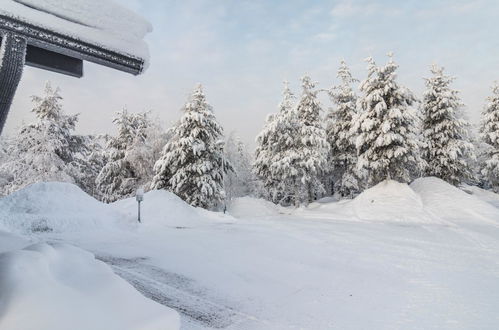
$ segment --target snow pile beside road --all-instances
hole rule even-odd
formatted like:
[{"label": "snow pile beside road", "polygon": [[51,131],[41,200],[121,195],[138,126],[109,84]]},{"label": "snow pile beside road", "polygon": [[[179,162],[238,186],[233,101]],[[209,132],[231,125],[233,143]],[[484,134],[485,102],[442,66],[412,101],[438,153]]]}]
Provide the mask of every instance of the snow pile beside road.
[{"label": "snow pile beside road", "polygon": [[491,223],[499,223],[499,209],[486,202],[455,187],[438,178],[432,177],[416,179],[410,186],[413,190],[421,196],[425,209],[438,216],[454,222],[472,222],[483,221]]},{"label": "snow pile beside road", "polygon": [[371,188],[366,190],[349,203],[345,203],[343,207],[352,208],[356,216],[361,220],[374,221],[408,222],[427,223],[439,223],[441,221],[426,211],[420,196],[406,184],[391,180],[387,180],[382,182]]},{"label": "snow pile beside road", "polygon": [[259,217],[272,216],[276,216],[282,213],[282,207],[273,203],[268,201],[247,196],[233,199],[230,203],[228,209],[228,213],[237,218],[252,217],[250,218]]},{"label": "snow pile beside road", "polygon": [[469,194],[470,194],[476,197],[481,200],[486,202],[496,207],[499,207],[499,194],[495,193],[492,191],[486,190],[475,186],[465,185],[464,185],[460,188]]},{"label": "snow pile beside road", "polygon": [[176,312],[144,297],[125,281],[113,273],[110,267],[98,260],[90,253],[72,246],[60,244],[52,246],[45,244],[37,244],[24,249],[0,254],[0,328],[12,330],[86,330],[90,329],[123,330],[168,330],[179,329],[179,317]]},{"label": "snow pile beside road", "polygon": [[101,228],[115,224],[121,220],[121,214],[113,209],[88,195],[75,185],[67,183],[47,182],[49,183],[37,183],[29,186],[6,197],[0,198],[0,229],[18,233],[77,231]]},{"label": "snow pile beside road", "polygon": [[[164,225],[174,227],[187,227],[196,226],[208,222],[216,222],[220,221],[227,222],[233,222],[234,219],[217,212],[211,212],[200,208],[196,208],[188,204],[176,195],[165,190],[153,190],[148,192],[144,196],[144,200],[141,204],[141,217],[143,225]],[[115,209],[124,214],[128,222],[137,220],[138,207],[136,199],[133,197],[128,199],[120,200],[110,205]]]}]

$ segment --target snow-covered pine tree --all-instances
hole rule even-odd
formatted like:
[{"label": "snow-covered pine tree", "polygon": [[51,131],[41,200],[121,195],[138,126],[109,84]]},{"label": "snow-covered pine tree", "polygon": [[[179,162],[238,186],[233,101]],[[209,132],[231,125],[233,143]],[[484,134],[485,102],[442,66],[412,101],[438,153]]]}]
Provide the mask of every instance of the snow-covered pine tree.
[{"label": "snow-covered pine tree", "polygon": [[271,114],[267,116],[265,124],[262,130],[258,135],[256,139],[256,145],[253,167],[253,172],[258,179],[258,183],[261,184],[261,189],[258,189],[259,194],[264,198],[277,203],[275,196],[277,192],[275,188],[277,182],[275,182],[271,176],[270,168],[272,164],[273,158],[272,159],[275,144],[273,141],[276,136],[276,120],[277,114]]},{"label": "snow-covered pine tree", "polygon": [[323,181],[327,166],[327,157],[330,146],[327,141],[325,128],[322,126],[321,115],[321,107],[317,95],[316,83],[312,82],[309,76],[305,76],[301,79],[302,83],[302,93],[296,109],[296,113],[299,125],[298,136],[298,147],[293,150],[290,158],[294,168],[298,168],[301,183],[297,189],[295,204],[305,205],[314,200],[322,196],[325,192]]},{"label": "snow-covered pine tree", "polygon": [[488,97],[487,102],[482,113],[482,118],[480,130],[480,135],[481,139],[486,145],[484,152],[480,155],[483,161],[480,165],[481,169],[481,175],[483,176],[485,187],[493,190],[494,192],[499,193],[499,83],[495,82],[492,88],[492,95]]},{"label": "snow-covered pine tree", "polygon": [[422,105],[423,111],[423,144],[422,155],[426,165],[424,175],[438,177],[454,185],[458,185],[472,179],[471,161],[475,158],[473,146],[470,135],[470,125],[463,117],[463,105],[456,90],[452,90],[449,86],[455,78],[443,74],[443,68],[433,65],[431,69],[433,77],[426,79],[426,88]]},{"label": "snow-covered pine tree", "polygon": [[253,194],[255,181],[251,168],[251,158],[244,143],[240,139],[234,132],[231,132],[226,140],[225,147],[225,156],[228,161],[233,167],[233,171],[231,171],[225,175],[225,182],[224,184],[227,197],[229,201],[233,198],[251,195]]},{"label": "snow-covered pine tree", "polygon": [[302,191],[302,185],[301,181],[302,175],[300,159],[301,138],[300,133],[301,126],[294,103],[295,97],[291,91],[288,82],[284,82],[283,99],[279,106],[279,111],[275,120],[276,133],[274,137],[274,149],[272,154],[270,170],[274,185],[273,201],[283,205],[296,205],[300,204],[301,197],[298,193]]},{"label": "snow-covered pine tree", "polygon": [[254,168],[254,172],[263,184],[263,188],[265,192],[264,197],[277,204],[288,205],[295,204],[296,195],[298,190],[300,175],[298,164],[298,155],[297,148],[299,148],[299,124],[294,103],[294,96],[289,88],[288,82],[284,82],[283,99],[279,105],[279,112],[268,116],[264,128],[257,138],[257,146],[255,154]]},{"label": "snow-covered pine tree", "polygon": [[79,115],[65,115],[61,104],[62,98],[59,93],[59,88],[53,89],[48,81],[43,96],[31,96],[34,106],[32,110],[38,120],[36,123],[23,126],[18,134],[8,146],[7,152],[9,156],[7,161],[1,167],[0,172],[9,172],[9,178],[2,188],[2,194],[8,194],[32,183],[44,181],[56,181],[78,183],[78,172],[76,164],[78,157],[84,149],[84,138],[73,134]]},{"label": "snow-covered pine tree", "polygon": [[328,164],[328,172],[326,186],[333,188],[332,191],[337,196],[350,198],[357,194],[361,189],[359,180],[356,169],[357,163],[357,152],[355,142],[356,135],[352,129],[353,121],[357,113],[356,109],[357,97],[351,85],[359,80],[353,78],[345,61],[342,60],[337,76],[341,80],[341,84],[330,89],[328,92],[332,102],[337,107],[331,108],[326,118],[326,127],[327,139],[331,147]]},{"label": "snow-covered pine tree", "polygon": [[149,112],[135,113],[130,113],[125,109],[117,113],[113,120],[119,130],[116,136],[110,138],[107,144],[104,158],[106,163],[100,172],[96,179],[96,185],[98,196],[103,202],[112,202],[133,195],[137,188],[142,187],[148,187],[151,181],[153,165],[156,159],[155,153],[151,148],[149,133],[153,125],[149,117]]},{"label": "snow-covered pine tree", "polygon": [[417,117],[412,106],[415,102],[415,98],[409,90],[400,86],[396,80],[396,71],[398,66],[394,61],[390,52],[388,63],[382,67],[377,67],[373,59],[368,57],[368,77],[361,83],[360,88],[362,94],[358,102],[359,113],[352,128],[358,135],[356,139],[356,145],[358,156],[357,170],[366,180],[368,185],[372,186],[386,179],[391,179],[403,182],[410,182],[412,173],[417,173],[421,161],[418,152],[419,144],[417,138]]},{"label": "snow-covered pine tree", "polygon": [[160,158],[154,166],[155,174],[151,187],[153,189],[165,189],[173,192],[188,203],[194,206],[209,209],[216,209],[220,207],[225,197],[223,186],[223,172],[228,166],[223,154],[223,129],[216,120],[212,107],[207,102],[201,84],[193,92],[188,101],[182,109],[183,115],[177,124],[173,127],[171,140],[166,144]]}]

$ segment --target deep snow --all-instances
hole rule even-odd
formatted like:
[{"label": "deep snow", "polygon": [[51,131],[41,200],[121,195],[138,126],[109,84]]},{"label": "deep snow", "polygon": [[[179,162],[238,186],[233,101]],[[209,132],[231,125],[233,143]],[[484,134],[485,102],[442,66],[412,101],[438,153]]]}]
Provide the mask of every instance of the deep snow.
[{"label": "deep snow", "polygon": [[142,329],[152,330],[179,329],[179,316],[175,311],[143,297],[128,283],[116,275],[108,265],[95,259],[93,254],[72,246],[61,244],[48,245],[43,242],[23,249],[0,254],[0,328],[12,330],[37,330],[41,329],[60,330],[89,330],[105,330]]},{"label": "deep snow", "polygon": [[[15,250],[27,239],[31,242],[62,242],[72,244],[91,252],[106,263],[147,297],[181,312],[183,329],[445,329],[497,329],[499,325],[499,222],[498,211],[490,194],[476,189],[469,194],[434,178],[423,178],[409,186],[393,182],[385,182],[367,191],[352,201],[312,203],[308,208],[296,209],[274,207],[266,202],[249,198],[236,199],[229,209],[234,217],[192,208],[171,194],[159,191],[147,193],[143,205],[143,224],[137,225],[135,221],[136,202],[132,199],[101,206],[111,219],[102,219],[81,230],[73,230],[67,223],[77,224],[85,219],[85,211],[69,203],[64,212],[79,221],[63,223],[59,219],[51,222],[49,213],[45,214],[54,231],[36,232],[6,241],[0,234],[0,251]],[[13,224],[9,217],[7,231],[20,233],[31,225]],[[97,208],[82,192],[75,193],[74,199],[93,205],[89,210]],[[17,213],[16,218],[30,220],[41,208],[35,208],[35,212]],[[19,203],[16,198],[8,197],[0,200],[3,207]],[[37,194],[34,186],[16,196]],[[46,195],[56,195],[60,185],[46,184],[54,189]],[[63,200],[68,197],[68,192],[59,194]],[[117,213],[123,215],[118,221],[114,218]],[[0,223],[7,222],[3,212]]]}]

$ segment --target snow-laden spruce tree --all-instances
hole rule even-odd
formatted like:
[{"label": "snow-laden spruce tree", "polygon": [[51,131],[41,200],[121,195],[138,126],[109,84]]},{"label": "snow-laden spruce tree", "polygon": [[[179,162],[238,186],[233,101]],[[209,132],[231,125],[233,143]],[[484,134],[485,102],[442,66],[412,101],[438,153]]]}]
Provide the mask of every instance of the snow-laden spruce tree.
[{"label": "snow-laden spruce tree", "polygon": [[423,143],[422,156],[426,163],[424,175],[438,177],[454,185],[458,185],[462,182],[470,180],[472,176],[471,162],[475,157],[470,135],[470,125],[463,117],[463,105],[456,90],[451,89],[449,85],[453,82],[454,78],[443,74],[443,68],[433,65],[431,69],[432,77],[425,80],[426,84],[422,106],[423,112]]},{"label": "snow-laden spruce tree", "polygon": [[277,113],[268,116],[267,121],[264,128],[257,138],[257,146],[255,154],[254,168],[254,172],[263,184],[265,193],[264,197],[277,204],[286,205],[296,204],[296,202],[301,185],[300,179],[301,173],[298,160],[299,154],[298,152],[300,136],[300,125],[294,105],[294,96],[289,88],[288,82],[284,82],[283,99],[278,107],[279,109]]},{"label": "snow-laden spruce tree", "polygon": [[274,146],[272,154],[270,169],[271,174],[274,184],[273,198],[274,202],[284,205],[300,204],[302,189],[301,179],[302,175],[299,149],[301,148],[300,141],[300,131],[301,125],[294,103],[295,97],[289,88],[289,84],[284,82],[283,100],[279,105],[279,111],[275,121],[276,133],[274,137]]},{"label": "snow-laden spruce tree", "polygon": [[59,88],[53,89],[47,81],[43,96],[32,96],[33,107],[32,111],[38,119],[35,123],[23,126],[16,137],[8,145],[7,150],[8,158],[6,162],[1,165],[0,172],[9,173],[9,177],[4,182],[1,194],[6,195],[32,183],[46,181],[54,181],[78,183],[80,175],[77,164],[82,160],[82,153],[85,149],[84,138],[73,134],[79,115],[65,115],[62,109],[62,98],[59,93]]},{"label": "snow-laden spruce tree", "polygon": [[481,170],[481,174],[484,180],[485,187],[493,190],[494,192],[499,193],[499,83],[496,82],[492,88],[492,95],[487,99],[487,103],[482,113],[482,117],[480,131],[480,135],[481,139],[486,145],[484,152],[480,155],[484,162],[480,164]]},{"label": "snow-laden spruce tree", "polygon": [[225,156],[229,163],[232,165],[233,171],[228,172],[225,176],[225,180],[224,184],[227,197],[229,201],[233,198],[251,195],[254,193],[255,178],[252,172],[251,158],[244,143],[240,139],[234,132],[231,132],[225,142]]},{"label": "snow-laden spruce tree", "polygon": [[193,92],[188,101],[182,109],[183,114],[180,120],[172,129],[172,135],[170,140],[165,146],[161,156],[154,166],[155,174],[151,187],[155,189],[165,189],[174,193],[191,205],[208,209],[216,209],[220,207],[225,197],[223,186],[223,172],[228,166],[223,153],[223,130],[221,126],[216,120],[212,107],[207,102],[200,84]]},{"label": "snow-laden spruce tree", "polygon": [[342,60],[337,76],[341,80],[341,84],[332,88],[328,92],[332,102],[336,107],[331,108],[326,118],[326,127],[327,139],[331,147],[329,156],[327,181],[326,186],[333,188],[332,191],[337,196],[350,198],[354,196],[361,190],[356,168],[357,166],[357,152],[355,142],[356,134],[352,129],[353,121],[357,112],[357,97],[352,87],[353,83],[358,82],[352,76],[348,67]]},{"label": "snow-laden spruce tree", "polygon": [[297,187],[297,191],[295,204],[305,205],[314,200],[322,196],[325,192],[323,180],[327,167],[327,159],[330,146],[327,141],[325,129],[322,124],[321,113],[322,109],[319,101],[317,95],[316,83],[312,82],[309,76],[305,76],[301,79],[302,83],[302,93],[296,109],[296,113],[299,126],[298,132],[297,147],[293,149],[289,158],[293,168],[297,168],[301,184]]},{"label": "snow-laden spruce tree", "polygon": [[155,135],[150,131],[156,129],[150,118],[148,112],[134,113],[130,113],[125,109],[117,113],[113,120],[118,129],[117,135],[113,137],[109,138],[104,154],[105,164],[96,179],[96,186],[98,197],[105,202],[112,202],[127,197],[132,196],[138,187],[149,187],[153,174],[152,170],[158,155],[152,148]]},{"label": "snow-laden spruce tree", "polygon": [[417,138],[417,117],[413,106],[415,99],[410,91],[400,86],[397,81],[396,71],[398,66],[394,61],[390,52],[388,64],[378,68],[372,58],[368,58],[368,77],[360,84],[361,96],[358,102],[359,113],[352,128],[358,135],[356,139],[356,146],[358,154],[357,170],[366,180],[368,185],[372,186],[382,181],[389,179],[405,182],[410,182],[412,174],[417,172],[420,166],[419,145]]}]

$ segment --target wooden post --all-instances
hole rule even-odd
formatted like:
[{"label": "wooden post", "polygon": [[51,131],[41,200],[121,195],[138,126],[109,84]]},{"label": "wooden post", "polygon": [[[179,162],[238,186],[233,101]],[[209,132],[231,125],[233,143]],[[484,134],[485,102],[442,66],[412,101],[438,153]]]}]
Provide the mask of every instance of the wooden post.
[{"label": "wooden post", "polygon": [[11,33],[8,33],[2,36],[2,40],[0,48],[0,135],[4,125],[11,105],[18,85],[21,78],[25,61],[27,45],[27,40]]}]

